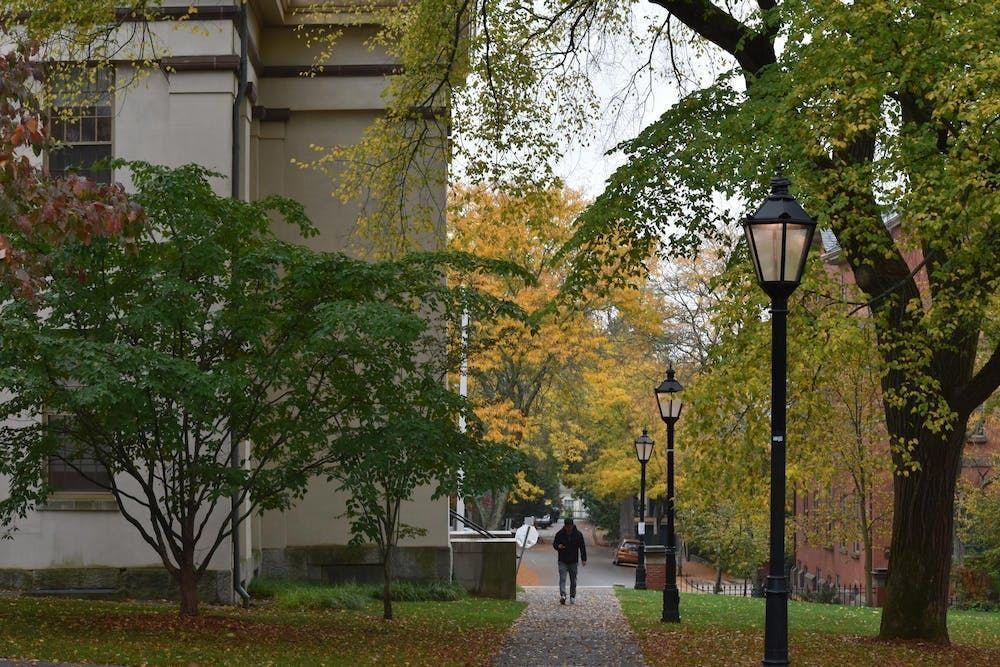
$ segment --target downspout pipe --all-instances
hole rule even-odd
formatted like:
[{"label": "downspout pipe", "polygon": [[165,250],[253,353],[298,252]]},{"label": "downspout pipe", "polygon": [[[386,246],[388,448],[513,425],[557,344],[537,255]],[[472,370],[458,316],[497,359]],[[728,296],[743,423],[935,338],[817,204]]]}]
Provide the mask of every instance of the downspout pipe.
[{"label": "downspout pipe", "polygon": [[[237,89],[233,106],[232,125],[232,154],[231,177],[232,199],[241,198],[243,139],[242,125],[243,109],[245,105],[248,85],[248,59],[249,33],[248,0],[233,0],[239,12],[237,28],[240,36],[240,61]],[[232,561],[232,583],[234,592],[241,600],[241,606],[248,607],[250,603],[250,595],[243,585],[243,579],[241,570],[242,558],[240,546],[239,521],[240,510],[239,506],[240,492],[234,490],[231,500],[230,520],[231,526]],[[230,466],[235,470],[240,468],[239,443],[234,429],[230,428],[229,437],[231,448]]]}]

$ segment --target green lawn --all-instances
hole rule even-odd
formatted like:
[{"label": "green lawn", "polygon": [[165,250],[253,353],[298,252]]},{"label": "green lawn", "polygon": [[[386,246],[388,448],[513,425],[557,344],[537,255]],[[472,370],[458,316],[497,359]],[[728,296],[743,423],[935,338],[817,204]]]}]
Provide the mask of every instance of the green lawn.
[{"label": "green lawn", "polygon": [[[829,665],[894,667],[912,665],[930,666],[993,667],[1000,665],[1000,613],[960,611],[949,612],[949,630],[953,645],[947,648],[914,642],[880,642],[876,640],[880,610],[791,601],[789,608],[790,658],[794,665]],[[762,599],[681,593],[681,625],[661,624],[662,593],[655,591],[641,591],[619,588],[617,592],[626,615],[638,636],[648,664],[678,666],[713,665],[759,665],[762,657],[764,606]]]},{"label": "green lawn", "polygon": [[397,619],[388,623],[381,619],[381,603],[372,601],[362,610],[290,610],[271,605],[245,610],[228,607],[204,607],[199,619],[180,619],[174,605],[159,603],[115,602],[26,598],[0,598],[0,657],[11,658],[108,663],[123,665],[244,665],[406,665],[488,665],[507,629],[522,611],[524,603],[474,598],[448,602],[398,602],[393,605]]}]

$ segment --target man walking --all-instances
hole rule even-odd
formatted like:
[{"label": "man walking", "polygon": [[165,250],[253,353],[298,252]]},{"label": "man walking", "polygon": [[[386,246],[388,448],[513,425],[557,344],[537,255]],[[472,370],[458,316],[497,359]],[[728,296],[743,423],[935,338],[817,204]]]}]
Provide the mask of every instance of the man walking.
[{"label": "man walking", "polygon": [[572,518],[565,518],[563,529],[557,532],[552,544],[558,553],[559,585],[560,593],[560,604],[566,604],[566,578],[568,573],[570,581],[570,604],[575,604],[577,585],[578,563],[582,562],[583,566],[586,566],[587,557],[583,535],[575,526]]}]

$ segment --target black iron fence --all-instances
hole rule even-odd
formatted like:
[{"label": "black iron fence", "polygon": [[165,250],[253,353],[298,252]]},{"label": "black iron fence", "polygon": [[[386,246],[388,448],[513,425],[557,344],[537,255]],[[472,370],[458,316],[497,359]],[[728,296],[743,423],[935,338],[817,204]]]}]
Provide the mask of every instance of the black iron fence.
[{"label": "black iron fence", "polygon": [[[823,584],[816,586],[799,586],[790,580],[790,595],[791,599],[848,606],[868,606],[863,586],[838,586]],[[717,584],[713,581],[684,576],[678,579],[678,587],[680,591],[742,597],[764,597],[763,582],[756,582],[749,579],[742,582],[724,582]],[[949,599],[949,606],[957,606],[961,604],[961,599],[952,595]]]},{"label": "black iron fence", "polygon": [[849,606],[868,606],[864,588],[860,586],[840,586],[821,584],[817,587],[797,586],[793,584],[790,591],[792,599]]},{"label": "black iron fence", "polygon": [[[794,599],[851,606],[865,606],[864,589],[858,586],[835,586],[821,585],[815,588],[798,586],[791,584],[790,595]],[[748,579],[742,582],[724,582],[720,583],[687,577],[683,577],[678,584],[681,591],[744,597],[764,597],[763,583]]]},{"label": "black iron fence", "polygon": [[762,589],[755,593],[754,584],[749,580],[742,583],[723,582],[717,585],[713,582],[684,576],[678,579],[678,589],[685,592],[708,593],[732,596],[749,597],[763,596]]}]

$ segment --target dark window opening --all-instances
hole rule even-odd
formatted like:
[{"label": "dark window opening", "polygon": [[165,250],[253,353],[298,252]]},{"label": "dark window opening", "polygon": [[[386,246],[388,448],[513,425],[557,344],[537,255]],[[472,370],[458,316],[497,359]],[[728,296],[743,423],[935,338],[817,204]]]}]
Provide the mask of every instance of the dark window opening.
[{"label": "dark window opening", "polygon": [[81,443],[68,432],[64,425],[68,423],[66,417],[49,416],[46,421],[58,443],[57,454],[49,457],[48,466],[48,481],[54,492],[81,491],[106,491],[111,482],[111,475],[107,468],[95,458],[87,446]]},{"label": "dark window opening", "polygon": [[108,160],[113,156],[112,137],[112,71],[107,69],[87,70],[81,74],[82,84],[78,82],[71,85],[75,92],[62,98],[58,96],[50,115],[50,135],[57,145],[48,152],[48,165],[50,174],[55,177],[64,177],[71,173],[87,177],[104,184],[111,183],[111,171],[107,168],[94,168],[95,162]]}]

